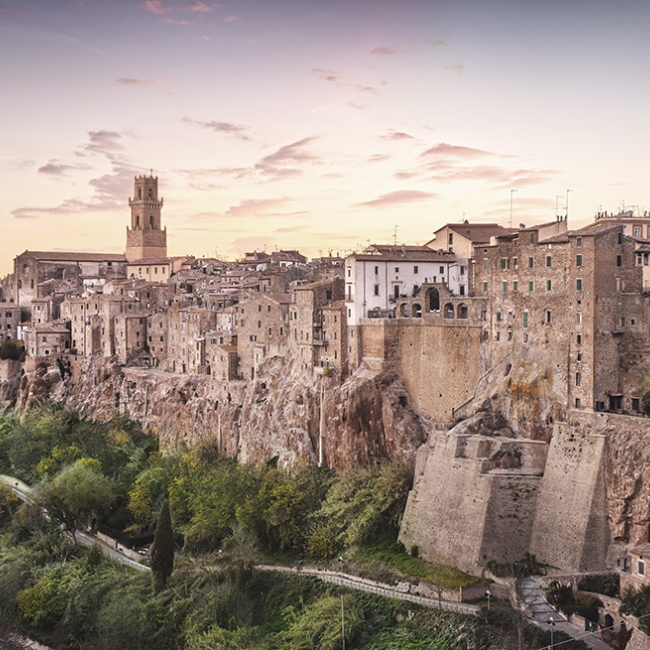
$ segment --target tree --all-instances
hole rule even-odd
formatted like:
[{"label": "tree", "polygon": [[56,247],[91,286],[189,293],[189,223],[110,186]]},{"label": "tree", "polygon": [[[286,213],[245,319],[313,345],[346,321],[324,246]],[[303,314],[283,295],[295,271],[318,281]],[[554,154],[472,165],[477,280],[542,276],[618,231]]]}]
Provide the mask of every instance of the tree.
[{"label": "tree", "polygon": [[114,498],[111,481],[102,474],[100,463],[96,459],[82,458],[62,470],[50,481],[45,481],[39,486],[37,494],[37,501],[46,511],[51,518],[61,524],[71,535],[76,545],[76,531],[78,527],[88,525],[93,517],[98,517],[109,508]]},{"label": "tree", "polygon": [[174,547],[173,532],[170,515],[168,500],[164,500],[158,519],[154,535],[154,539],[151,550],[151,567],[154,584],[154,588],[157,592],[164,587],[167,579],[171,574],[173,570],[174,558]]}]

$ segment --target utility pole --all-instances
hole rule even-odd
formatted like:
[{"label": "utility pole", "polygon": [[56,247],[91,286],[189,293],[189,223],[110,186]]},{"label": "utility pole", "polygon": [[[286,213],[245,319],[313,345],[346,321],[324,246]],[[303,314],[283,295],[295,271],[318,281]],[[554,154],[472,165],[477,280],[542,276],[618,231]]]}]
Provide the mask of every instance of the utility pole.
[{"label": "utility pole", "polygon": [[[345,650],[345,638],[344,615],[344,597],[342,592],[341,595],[341,615],[342,637],[342,650]],[[339,565],[339,583],[342,589],[342,575],[343,557],[338,557]]]}]

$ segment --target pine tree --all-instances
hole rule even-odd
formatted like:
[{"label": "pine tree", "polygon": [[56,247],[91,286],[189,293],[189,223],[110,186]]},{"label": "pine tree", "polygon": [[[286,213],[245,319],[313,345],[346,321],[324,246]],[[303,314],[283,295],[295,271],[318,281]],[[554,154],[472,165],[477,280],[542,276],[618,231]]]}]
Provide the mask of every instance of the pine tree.
[{"label": "pine tree", "polygon": [[174,559],[174,547],[173,532],[170,515],[168,502],[165,498],[158,519],[154,536],[154,540],[151,549],[151,565],[154,587],[155,591],[160,591],[165,585],[167,578],[172,574]]}]

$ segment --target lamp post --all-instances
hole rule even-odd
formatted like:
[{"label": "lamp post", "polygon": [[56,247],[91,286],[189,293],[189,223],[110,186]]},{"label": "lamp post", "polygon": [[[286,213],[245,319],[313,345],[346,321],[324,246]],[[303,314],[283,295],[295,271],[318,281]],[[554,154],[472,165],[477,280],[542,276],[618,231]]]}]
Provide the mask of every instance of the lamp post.
[{"label": "lamp post", "polygon": [[[344,614],[344,597],[342,592],[341,595],[341,616],[342,638],[342,650],[345,650],[345,637]],[[342,575],[343,557],[338,557],[339,565],[339,583],[342,588]]]},{"label": "lamp post", "polygon": [[548,622],[551,627],[551,641],[550,650],[553,650],[554,644],[554,635],[555,621],[553,617],[554,616],[550,616]]},{"label": "lamp post", "polygon": [[488,613],[490,610],[490,605],[491,593],[488,589],[485,593],[485,595],[487,599],[487,607]]}]

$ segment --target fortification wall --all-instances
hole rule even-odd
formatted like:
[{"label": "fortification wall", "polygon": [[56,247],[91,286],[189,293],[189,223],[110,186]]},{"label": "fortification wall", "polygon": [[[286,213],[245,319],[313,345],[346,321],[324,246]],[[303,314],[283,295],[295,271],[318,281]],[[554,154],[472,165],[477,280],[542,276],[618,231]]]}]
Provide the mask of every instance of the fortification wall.
[{"label": "fortification wall", "polygon": [[[529,546],[541,474],[545,458],[543,443],[482,436],[468,436],[451,433],[432,436],[429,448],[418,453],[414,486],[409,496],[400,533],[400,540],[408,550],[416,545],[421,556],[430,559],[438,559],[472,573],[479,573],[491,559],[513,562],[522,559]],[[524,464],[508,469],[499,469],[497,465],[508,454],[511,462],[524,460]],[[535,446],[534,451],[514,452],[516,447]]]},{"label": "fortification wall", "polygon": [[530,549],[539,561],[567,572],[599,570],[604,567],[610,538],[607,516],[605,479],[605,436],[587,433],[564,423],[555,425],[549,449],[547,462],[538,497]]},{"label": "fortification wall", "polygon": [[[453,417],[453,409],[472,396],[481,372],[480,342],[481,328],[467,325],[437,325],[405,319],[397,321],[400,326],[395,351],[400,376],[409,394],[413,405],[419,412],[435,421],[450,423]],[[364,331],[364,351],[366,339]]]}]

